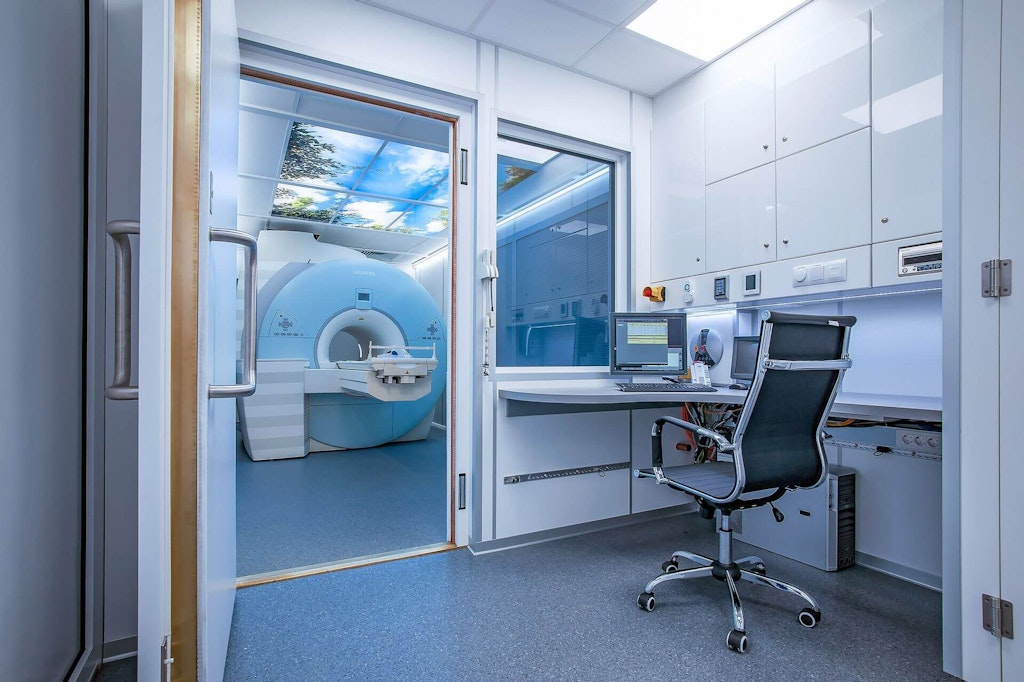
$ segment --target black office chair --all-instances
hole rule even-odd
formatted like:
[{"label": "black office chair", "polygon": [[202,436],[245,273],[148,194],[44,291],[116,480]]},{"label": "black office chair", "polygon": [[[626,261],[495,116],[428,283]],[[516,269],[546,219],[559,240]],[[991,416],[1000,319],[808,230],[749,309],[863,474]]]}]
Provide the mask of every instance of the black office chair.
[{"label": "black office chair", "polygon": [[[722,434],[673,417],[658,417],[652,429],[652,469],[634,470],[634,477],[649,478],[695,497],[704,518],[719,517],[719,556],[716,560],[686,551],[677,551],[662,566],[664,573],[650,582],[638,598],[638,606],[647,611],[654,610],[654,588],[667,581],[712,576],[728,584],[732,600],[734,627],[727,635],[728,647],[743,654],[748,647],[743,612],[735,581],[744,580],[797,595],[810,604],[799,613],[799,622],[810,629],[822,619],[818,602],[798,588],[767,576],[763,560],[753,556],[733,561],[730,516],[734,511],[771,504],[788,490],[817,487],[827,479],[827,463],[823,447],[824,427],[845,370],[851,366],[848,351],[850,328],[856,323],[855,317],[794,315],[771,312],[763,314],[756,372],[731,441]],[[719,461],[663,468],[662,429],[667,423],[714,442],[719,454]],[[682,557],[696,563],[699,567],[679,570],[678,559]],[[773,506],[777,521],[782,516]]]}]

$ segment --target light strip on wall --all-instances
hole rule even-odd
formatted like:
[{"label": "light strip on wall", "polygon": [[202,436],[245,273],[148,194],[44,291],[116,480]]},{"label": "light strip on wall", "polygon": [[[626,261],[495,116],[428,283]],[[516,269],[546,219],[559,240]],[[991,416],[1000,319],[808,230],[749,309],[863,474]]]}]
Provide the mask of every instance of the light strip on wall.
[{"label": "light strip on wall", "polygon": [[626,27],[628,29],[705,61],[714,59],[784,16],[808,0],[658,0]]},{"label": "light strip on wall", "polygon": [[514,211],[497,222],[495,227],[498,229],[520,217],[529,213],[583,186],[590,182],[608,174],[610,166],[602,166],[597,170],[589,174],[584,176],[578,180],[551,193]]}]

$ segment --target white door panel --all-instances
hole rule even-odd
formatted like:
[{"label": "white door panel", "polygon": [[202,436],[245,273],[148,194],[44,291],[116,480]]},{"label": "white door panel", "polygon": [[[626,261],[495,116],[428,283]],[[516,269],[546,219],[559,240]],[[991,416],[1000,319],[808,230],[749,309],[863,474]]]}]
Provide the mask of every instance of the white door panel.
[{"label": "white door panel", "polygon": [[719,271],[741,266],[773,261],[776,256],[776,199],[775,184],[776,164],[768,164],[761,167],[707,186],[706,191],[707,271]]},{"label": "white door panel", "polygon": [[777,259],[784,259],[844,249],[869,243],[871,238],[870,213],[870,133],[865,129],[779,160],[776,164],[777,184]]},{"label": "white door panel", "polygon": [[[238,47],[232,0],[202,0],[202,16],[198,261],[198,317],[197,468],[197,623],[198,679],[222,679],[233,610],[235,581],[234,400],[211,400],[206,397],[209,384],[235,384],[235,303],[236,257],[234,249],[225,245],[209,246],[210,227],[234,228],[236,217],[235,184],[237,158]],[[177,122],[186,130],[190,122],[174,120],[174,61],[188,64],[187,50],[175,55],[174,3],[170,0],[145,3],[143,15],[143,66],[140,271],[139,482],[139,679],[159,679],[164,664],[160,645],[171,632],[171,487],[171,388],[182,378],[170,376],[172,345],[183,342],[171,336],[172,206],[182,189],[172,187],[172,133]],[[191,548],[177,546],[175,550],[188,555]],[[174,518],[190,518],[177,510]]]},{"label": "white door panel", "polygon": [[781,60],[776,64],[776,149],[779,158],[849,133],[869,125],[870,69],[869,15],[865,14],[847,20]]},{"label": "white door panel", "polygon": [[[1024,478],[1024,454],[1021,449],[1019,433],[1012,427],[1020,421],[1020,382],[1024,375],[1024,365],[1020,348],[1024,333],[1024,295],[1019,284],[1016,293],[1000,300],[999,332],[1000,412],[1000,491],[1001,509],[1000,532],[1001,598],[1012,602],[1018,609],[1018,624],[1024,611],[1024,547],[1021,530],[1024,526],[1024,507],[1020,503],[1020,485]],[[1024,179],[1024,132],[1019,123],[1019,115],[1024,105],[1024,41],[1019,40],[1024,27],[1024,5],[1019,2],[1003,2],[1002,78],[1000,235],[999,258],[1012,260],[1019,267],[1024,266]],[[1002,639],[1002,671],[1004,680],[1024,680],[1024,638],[1019,633],[1015,639]]]},{"label": "white door panel", "polygon": [[706,182],[710,183],[775,160],[774,69],[770,68],[749,79],[733,85],[708,98],[705,110]]},{"label": "white door panel", "polygon": [[943,5],[935,0],[887,0],[873,10],[872,75],[873,120],[872,124],[873,242],[934,232],[941,227],[942,181]]}]

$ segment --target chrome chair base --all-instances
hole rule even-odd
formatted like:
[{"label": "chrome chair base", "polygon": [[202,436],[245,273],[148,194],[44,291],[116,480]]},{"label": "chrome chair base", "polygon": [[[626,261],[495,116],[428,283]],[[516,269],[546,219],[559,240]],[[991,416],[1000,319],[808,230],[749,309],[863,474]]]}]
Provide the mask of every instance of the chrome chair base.
[{"label": "chrome chair base", "polygon": [[[796,586],[767,576],[764,562],[758,556],[749,556],[735,561],[731,560],[731,530],[719,528],[719,533],[725,536],[720,544],[720,556],[718,560],[683,550],[674,552],[672,558],[662,564],[663,573],[649,582],[637,600],[638,606],[645,611],[652,611],[655,605],[654,594],[655,588],[666,582],[711,576],[728,584],[732,604],[733,616],[733,629],[727,634],[727,646],[734,651],[745,653],[748,647],[742,603],[737,587],[737,581],[744,581],[768,587],[798,596],[809,605],[799,612],[798,620],[804,627],[813,628],[820,622],[821,612],[818,603],[808,594]],[[680,557],[695,563],[697,567],[680,569],[678,563]]]}]

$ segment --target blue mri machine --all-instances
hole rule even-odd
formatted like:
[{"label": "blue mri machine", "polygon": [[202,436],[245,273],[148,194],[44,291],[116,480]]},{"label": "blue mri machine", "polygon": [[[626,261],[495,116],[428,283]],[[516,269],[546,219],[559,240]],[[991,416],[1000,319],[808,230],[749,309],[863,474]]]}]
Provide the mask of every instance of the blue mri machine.
[{"label": "blue mri machine", "polygon": [[313,451],[374,447],[391,442],[426,438],[432,423],[435,408],[445,389],[447,354],[444,318],[427,289],[401,269],[344,248],[342,257],[320,262],[260,262],[257,302],[257,389],[255,395],[240,400],[240,421],[245,449],[253,461],[302,457]]}]

